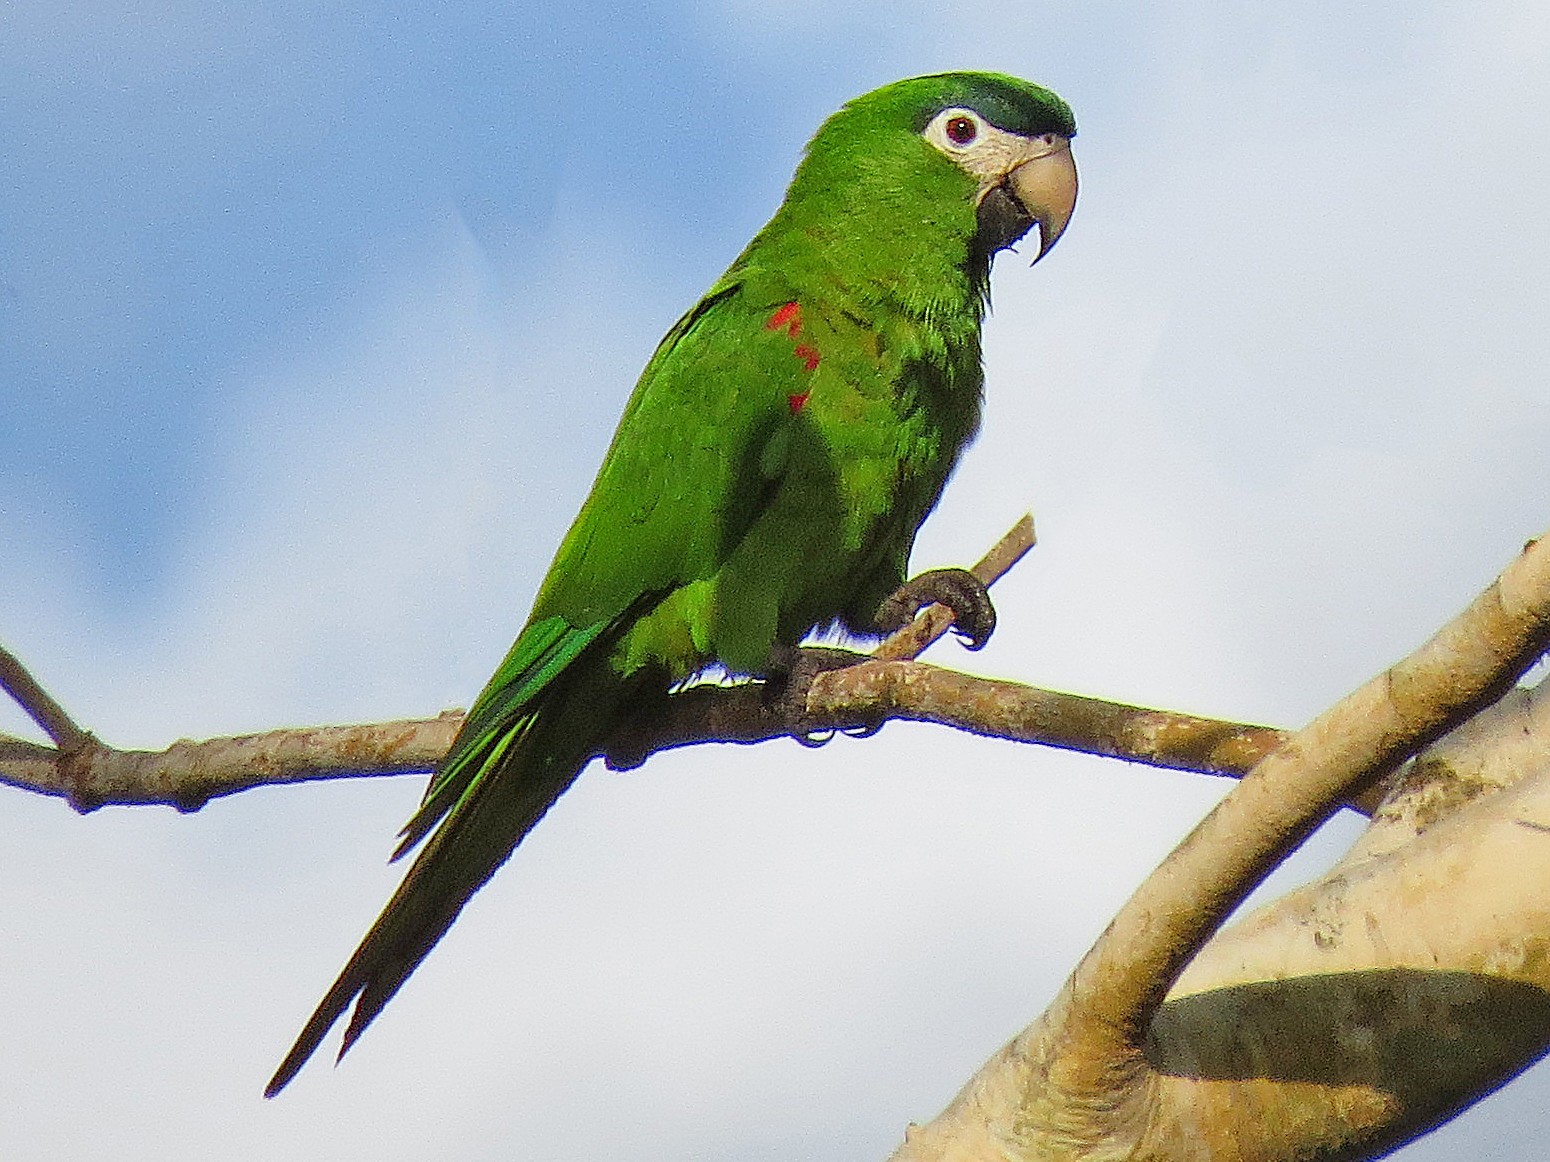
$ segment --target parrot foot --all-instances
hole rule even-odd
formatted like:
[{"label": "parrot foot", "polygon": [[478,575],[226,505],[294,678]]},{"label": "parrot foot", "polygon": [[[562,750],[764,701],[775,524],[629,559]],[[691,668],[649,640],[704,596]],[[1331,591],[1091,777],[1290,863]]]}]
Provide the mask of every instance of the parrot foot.
[{"label": "parrot foot", "polygon": [[[806,724],[806,698],[809,687],[820,674],[854,665],[869,660],[869,655],[834,647],[791,647],[777,644],[772,653],[768,675],[764,685],[766,704],[791,725],[792,736],[804,746],[816,747],[825,744],[836,732],[832,727],[816,728]],[[845,732],[866,736],[880,728],[881,722]]]},{"label": "parrot foot", "polygon": [[961,568],[944,568],[925,572],[908,580],[880,604],[874,623],[883,633],[892,633],[909,624],[922,608],[933,603],[941,604],[953,612],[955,632],[964,640],[965,649],[977,650],[985,646],[996,626],[996,613],[985,585],[969,571]]}]

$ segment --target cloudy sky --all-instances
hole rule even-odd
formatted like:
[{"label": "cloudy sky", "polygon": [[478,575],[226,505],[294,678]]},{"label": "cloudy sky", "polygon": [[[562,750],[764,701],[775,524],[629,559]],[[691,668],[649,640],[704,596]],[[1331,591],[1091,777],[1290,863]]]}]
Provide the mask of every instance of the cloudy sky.
[{"label": "cloudy sky", "polygon": [[[1421,641],[1550,521],[1550,216],[1550,17],[1541,3],[986,3],[962,9],[895,0],[452,6],[411,14],[372,4],[84,3],[0,6],[0,634],[88,727],[124,746],[295,724],[416,716],[468,702],[509,643],[651,346],[772,212],[806,136],[844,99],[897,77],[957,67],[1000,68],[1051,85],[1077,109],[1083,198],[1067,238],[1043,265],[1004,256],[996,271],[985,431],[917,545],[918,566],[969,562],[1031,506],[1042,545],[997,591],[1003,628],[974,668],[1046,685],[1225,717],[1295,726]],[[317,1060],[277,1102],[257,1097],[275,1062],[397,879],[383,860],[422,783],[400,778],[249,793],[186,817],[161,808],[74,815],[58,801],[9,791],[0,820],[0,1153],[5,1158],[880,1158],[1043,1004],[1121,900],[1222,791],[1209,781],[893,725],[874,740],[677,752],[627,776],[590,771],[478,900],[341,1069]],[[1519,1159],[1550,1131],[1550,1074],[1540,1069],[1406,1153],[1405,1159]],[[1348,820],[1314,841],[1304,873],[1354,834]]]}]

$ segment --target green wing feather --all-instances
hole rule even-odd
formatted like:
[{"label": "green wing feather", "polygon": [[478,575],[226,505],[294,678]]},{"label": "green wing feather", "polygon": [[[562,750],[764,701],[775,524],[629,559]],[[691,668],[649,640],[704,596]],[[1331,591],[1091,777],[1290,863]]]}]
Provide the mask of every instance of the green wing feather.
[{"label": "green wing feather", "polygon": [[432,828],[474,790],[480,780],[497,768],[513,744],[528,731],[535,713],[534,704],[539,695],[610,627],[602,621],[584,629],[575,628],[556,615],[532,624],[521,634],[471,710],[460,733],[439,766],[419,810],[401,831],[401,841],[391,858],[396,861],[421,842]]},{"label": "green wing feather", "polygon": [[[394,894],[318,1006],[265,1091],[272,1096],[287,1084],[344,1012],[355,1003],[340,1052],[342,1056],[445,932],[468,899],[492,875],[579,773],[609,728],[634,679],[610,658],[621,639],[664,594],[714,574],[760,507],[728,485],[746,451],[735,413],[750,409],[778,414],[786,410],[785,384],[797,380],[781,361],[761,367],[762,345],[717,342],[728,326],[760,334],[758,317],[738,308],[737,281],[719,286],[673,327],[644,372],[592,491],[552,565],[531,619],[474,705],[393,855],[397,860],[430,836]],[[705,658],[681,657],[665,668],[699,668]],[[684,424],[686,414],[709,424]]]}]

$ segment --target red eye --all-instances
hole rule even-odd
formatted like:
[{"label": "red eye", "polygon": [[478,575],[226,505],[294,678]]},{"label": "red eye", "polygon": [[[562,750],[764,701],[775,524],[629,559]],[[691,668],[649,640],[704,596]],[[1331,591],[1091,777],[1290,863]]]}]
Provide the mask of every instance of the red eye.
[{"label": "red eye", "polygon": [[958,116],[949,120],[944,128],[948,139],[957,145],[962,146],[967,145],[974,141],[978,133],[977,125],[972,118],[965,116]]}]

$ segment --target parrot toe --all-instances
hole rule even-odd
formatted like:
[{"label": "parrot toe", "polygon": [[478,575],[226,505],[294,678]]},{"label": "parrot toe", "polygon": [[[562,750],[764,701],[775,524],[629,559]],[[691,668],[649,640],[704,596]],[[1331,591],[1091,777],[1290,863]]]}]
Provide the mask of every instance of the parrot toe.
[{"label": "parrot toe", "polygon": [[792,724],[792,736],[805,745],[816,746],[826,743],[835,731],[831,728],[808,727],[805,723],[807,691],[814,679],[824,672],[845,668],[867,660],[868,655],[845,649],[829,647],[793,647],[777,645],[773,651],[764,685],[765,699],[770,709]]},{"label": "parrot toe", "polygon": [[885,633],[892,633],[908,624],[924,606],[934,603],[941,604],[953,612],[955,632],[963,639],[966,648],[976,651],[985,645],[995,628],[997,619],[995,610],[985,585],[969,571],[961,568],[944,568],[924,572],[907,581],[881,604],[874,620],[878,629]]}]

